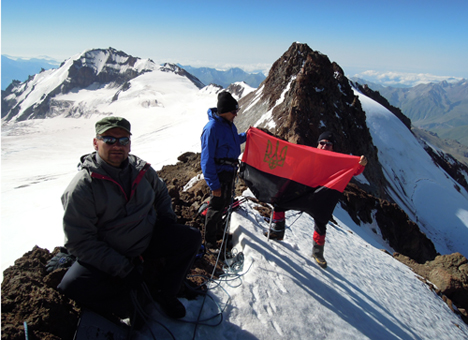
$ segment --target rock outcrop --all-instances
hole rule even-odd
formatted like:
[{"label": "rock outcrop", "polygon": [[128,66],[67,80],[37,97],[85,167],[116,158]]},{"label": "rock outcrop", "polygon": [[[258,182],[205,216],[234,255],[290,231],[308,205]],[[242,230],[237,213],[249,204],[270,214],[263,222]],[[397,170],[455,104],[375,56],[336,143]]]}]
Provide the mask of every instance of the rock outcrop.
[{"label": "rock outcrop", "polygon": [[15,265],[8,268],[3,272],[4,278],[1,285],[1,327],[2,339],[15,340],[25,340],[24,321],[30,333],[29,339],[54,340],[73,339],[79,316],[79,307],[72,301],[66,298],[55,289],[67,269],[60,269],[52,273],[47,273],[45,266],[52,256],[49,251],[36,246],[22,257],[15,261]]},{"label": "rock outcrop", "polygon": [[438,256],[432,261],[428,261],[423,264],[418,263],[406,256],[396,253],[394,257],[414,270],[414,272],[421,276],[428,285],[433,288],[436,293],[442,297],[452,310],[461,316],[465,323],[468,323],[468,261],[464,256],[459,253]]},{"label": "rock outcrop", "polygon": [[409,257],[417,263],[424,263],[435,258],[438,254],[431,240],[425,234],[421,232],[417,224],[410,220],[407,214],[395,204],[383,199],[378,199],[359,188],[354,184],[349,184],[345,190],[342,198],[340,202],[356,224],[366,223],[371,224],[374,218],[379,228],[383,239],[396,251]]},{"label": "rock outcrop", "polygon": [[366,123],[366,115],[344,72],[338,64],[331,62],[327,56],[311,49],[307,44],[293,43],[289,49],[274,63],[267,77],[257,90],[244,97],[240,100],[241,110],[236,124],[241,132],[252,126],[269,129],[275,136],[293,143],[316,147],[318,136],[326,130],[333,131],[336,141],[334,149],[339,152],[356,155],[366,155],[369,161],[365,174],[369,184],[363,189],[377,197],[388,199],[385,191],[386,183],[370,133]]}]

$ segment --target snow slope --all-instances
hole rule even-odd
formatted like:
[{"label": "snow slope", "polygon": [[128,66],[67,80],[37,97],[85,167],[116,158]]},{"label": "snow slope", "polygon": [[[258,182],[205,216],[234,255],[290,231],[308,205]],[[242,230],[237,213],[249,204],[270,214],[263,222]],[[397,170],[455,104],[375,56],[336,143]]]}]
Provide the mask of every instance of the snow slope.
[{"label": "snow slope", "polygon": [[[290,211],[286,215],[288,227],[284,241],[268,241],[263,233],[269,226],[253,207],[253,203],[243,203],[240,211],[234,212],[231,223],[237,250],[244,254],[243,266],[241,271],[219,282],[210,292],[214,299],[182,300],[189,312],[181,322],[165,318],[154,306],[146,307],[154,321],[149,325],[158,339],[172,339],[170,335],[158,322],[167,327],[176,339],[400,339],[467,339],[468,327],[452,313],[444,302],[408,268],[369,242],[372,237],[355,224],[340,206],[335,211],[336,224],[329,224],[325,254],[330,266],[325,271],[317,266],[310,256],[313,225],[313,219],[306,214]],[[199,319],[208,319],[217,315],[219,308],[224,308],[224,320],[217,327],[201,326],[196,327],[191,323]],[[136,339],[152,339],[149,329],[145,327]],[[214,324],[220,321],[218,316],[207,323]]]},{"label": "snow slope", "polygon": [[[215,327],[169,320],[151,306],[147,309],[155,319],[167,326],[177,339],[335,339],[467,339],[468,327],[424,284],[409,269],[379,249],[392,250],[372,231],[373,225],[357,226],[339,205],[335,210],[336,224],[329,224],[325,254],[330,266],[322,271],[310,258],[313,220],[306,214],[300,215],[293,211],[288,211],[286,238],[281,242],[268,242],[262,233],[267,226],[250,203],[244,203],[241,210],[233,214],[231,226],[237,240],[235,249],[244,254],[243,267],[239,274],[212,287],[209,300],[183,301],[189,311],[185,321],[196,321],[201,309],[201,319],[217,315],[218,305],[223,309],[223,320],[213,319],[206,323],[221,323]],[[76,165],[80,156],[91,151],[95,124],[104,115],[91,115],[87,118],[69,119],[60,118],[10,123],[2,126],[2,162],[1,253],[3,270],[35,245],[51,250],[63,244],[61,194],[76,172]],[[216,105],[216,94],[208,88],[199,90],[184,78],[153,72],[133,80],[129,92],[122,93],[114,104],[109,100],[110,92],[105,88],[94,91],[79,91],[67,99],[93,104],[101,112],[110,112],[128,118],[132,124],[132,152],[153,164],[157,170],[165,164],[173,164],[181,153],[188,151],[200,151],[199,138],[202,128],[207,121],[206,109]],[[404,130],[379,106],[360,95],[380,158],[393,185],[393,190],[413,218],[418,217],[437,240],[438,250],[442,249],[451,232],[458,234],[446,248],[463,251],[466,240],[462,223],[457,225],[462,231],[450,231],[448,227],[433,223],[431,207],[427,206],[427,190],[438,189],[436,198],[453,205],[453,211],[441,206],[439,212],[451,225],[467,212],[465,194],[454,195],[453,184],[423,156],[411,152],[424,153]],[[150,326],[159,339],[170,338],[170,334],[154,321]],[[144,329],[138,339],[152,339],[148,329]],[[409,200],[403,193],[412,193]]]},{"label": "snow slope", "polygon": [[417,222],[421,229],[434,243],[438,252],[444,254],[459,252],[468,258],[468,194],[463,188],[459,191],[454,188],[460,186],[434,163],[414,136],[395,115],[379,104],[355,90],[355,94],[359,96],[363,108],[367,116],[367,124],[370,130],[374,144],[378,149],[378,156],[381,163],[386,177],[391,186],[390,191],[391,196],[413,221]]}]

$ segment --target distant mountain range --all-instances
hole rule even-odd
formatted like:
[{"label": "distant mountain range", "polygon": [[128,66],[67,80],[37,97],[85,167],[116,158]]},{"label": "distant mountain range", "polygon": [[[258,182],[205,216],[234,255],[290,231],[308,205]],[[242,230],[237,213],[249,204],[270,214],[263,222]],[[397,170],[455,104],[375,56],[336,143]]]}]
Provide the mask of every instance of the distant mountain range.
[{"label": "distant mountain range", "polygon": [[[411,123],[416,127],[435,133],[442,139],[448,139],[457,141],[465,146],[468,146],[468,104],[468,81],[464,79],[459,81],[422,84],[407,88],[386,86],[360,78],[352,78],[352,80],[362,85],[367,84],[369,88],[380,93],[391,105],[401,109],[402,113],[411,119]],[[197,68],[187,65],[177,65],[197,78],[203,85],[216,84],[226,89],[230,84],[242,81],[255,89],[266,79],[264,73],[248,73],[239,68],[234,68],[224,71],[206,67]],[[54,60],[37,58],[31,59],[16,59],[2,54],[2,90],[6,89],[13,80],[25,81],[42,70],[47,70],[59,67],[59,62]]]},{"label": "distant mountain range", "polygon": [[18,80],[22,82],[27,80],[29,76],[33,76],[41,71],[41,69],[46,70],[59,67],[60,62],[50,59],[37,58],[27,59],[15,58],[3,55],[1,57],[1,89],[4,90],[10,85],[13,80]]},{"label": "distant mountain range", "polygon": [[[57,68],[61,63],[51,59],[45,59],[37,58],[29,59],[13,58],[2,54],[1,63],[2,74],[1,77],[1,89],[4,90],[10,85],[13,80],[18,80],[22,82],[26,81],[29,77],[41,72],[42,69],[47,70]],[[199,68],[188,66],[183,66],[178,64],[178,66],[184,69],[199,79],[204,85],[216,84],[226,88],[233,83],[243,81],[252,87],[256,88],[267,77],[262,73],[248,73],[239,68],[233,68],[223,71],[212,68],[203,67]]]},{"label": "distant mountain range", "polygon": [[403,113],[410,119],[412,124],[416,127],[436,133],[440,138],[456,140],[468,147],[468,136],[465,131],[468,131],[468,80],[464,79],[453,82],[444,81],[436,83],[421,84],[410,88],[399,88],[381,85],[357,78],[351,79],[360,84],[365,84],[374,91],[378,91],[381,95],[387,99],[391,105],[400,108]]},{"label": "distant mountain range", "polygon": [[232,68],[225,71],[222,71],[211,68],[204,67],[198,68],[187,66],[177,65],[179,66],[196,77],[206,85],[213,84],[221,85],[223,88],[227,88],[231,84],[237,82],[243,81],[252,87],[257,88],[266,77],[263,73],[248,73],[239,68]]}]

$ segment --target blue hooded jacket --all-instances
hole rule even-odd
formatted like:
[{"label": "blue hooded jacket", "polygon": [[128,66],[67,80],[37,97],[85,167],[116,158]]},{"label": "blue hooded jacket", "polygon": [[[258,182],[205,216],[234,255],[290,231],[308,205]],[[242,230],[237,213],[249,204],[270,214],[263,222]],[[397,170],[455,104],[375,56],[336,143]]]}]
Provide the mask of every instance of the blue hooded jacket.
[{"label": "blue hooded jacket", "polygon": [[224,118],[219,116],[215,107],[208,110],[209,121],[205,126],[201,138],[201,145],[202,149],[201,156],[201,165],[205,180],[211,190],[218,190],[221,186],[219,181],[218,174],[223,171],[233,171],[233,167],[229,165],[216,164],[216,160],[229,158],[230,159],[238,159],[241,152],[240,145],[246,141],[246,132],[238,134],[236,126]]}]

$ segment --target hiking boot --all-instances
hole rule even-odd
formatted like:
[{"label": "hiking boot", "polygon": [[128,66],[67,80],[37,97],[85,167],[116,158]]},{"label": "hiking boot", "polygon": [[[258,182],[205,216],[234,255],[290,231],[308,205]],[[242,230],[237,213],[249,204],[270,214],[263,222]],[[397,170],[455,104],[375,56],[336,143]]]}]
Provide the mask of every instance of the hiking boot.
[{"label": "hiking boot", "polygon": [[319,245],[314,242],[314,243],[312,251],[312,255],[320,267],[325,268],[327,267],[327,262],[324,258],[324,254],[323,256],[324,250],[324,245]]},{"label": "hiking boot", "polygon": [[273,220],[273,221],[270,232],[268,234],[268,231],[264,232],[264,235],[270,239],[276,240],[279,241],[284,239],[285,227],[285,220],[283,219],[281,220]]},{"label": "hiking boot", "polygon": [[269,239],[280,241],[284,239],[284,230],[282,231],[277,231],[271,230],[270,232],[266,231],[264,232],[264,236],[269,237]]},{"label": "hiking boot", "polygon": [[170,296],[162,292],[158,292],[154,297],[156,302],[160,305],[165,314],[171,318],[177,319],[182,318],[186,315],[186,310],[184,305],[174,296]]}]

